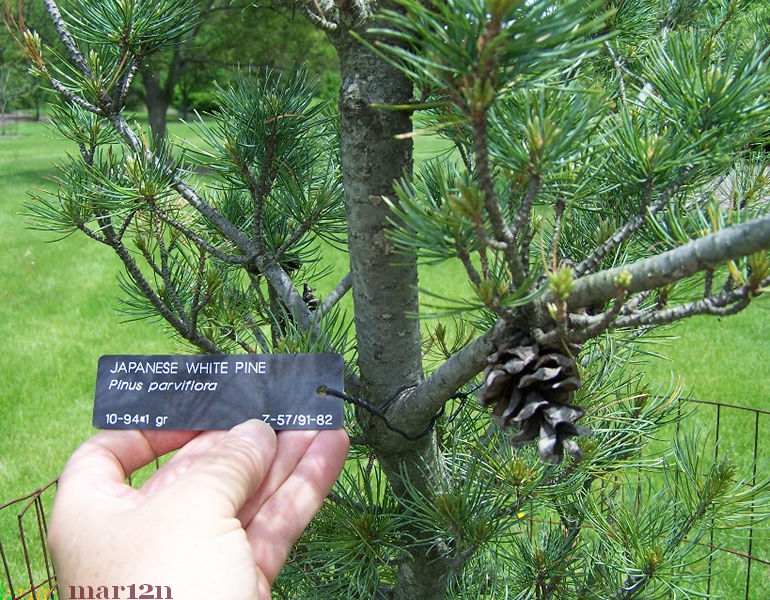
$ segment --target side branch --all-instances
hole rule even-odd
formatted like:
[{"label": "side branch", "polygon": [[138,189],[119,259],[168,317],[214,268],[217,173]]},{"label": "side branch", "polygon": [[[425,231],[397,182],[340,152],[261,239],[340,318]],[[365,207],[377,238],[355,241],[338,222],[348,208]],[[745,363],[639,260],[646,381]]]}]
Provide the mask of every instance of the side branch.
[{"label": "side branch", "polygon": [[250,260],[248,256],[227,253],[217,248],[187,227],[166,213],[161,209],[156,206],[155,211],[158,217],[164,222],[181,233],[201,249],[204,250],[223,262],[230,264],[244,264]]},{"label": "side branch", "polygon": [[487,358],[494,351],[496,342],[508,328],[503,320],[498,320],[494,326],[453,355],[427,378],[419,384],[412,393],[408,394],[389,410],[391,421],[397,422],[403,414],[403,422],[408,422],[415,431],[420,431],[436,414],[454,393],[483,369]]},{"label": "side branch", "polygon": [[172,181],[175,189],[184,199],[204,216],[211,221],[224,236],[233,242],[244,255],[251,257],[256,254],[256,248],[249,238],[245,235],[234,225],[220,213],[213,208],[210,204],[198,196],[196,192],[185,182],[178,175],[174,174]]},{"label": "side branch", "polygon": [[[158,165],[171,175],[171,182],[175,190],[194,208],[216,226],[220,233],[235,244],[238,249],[246,256],[250,258],[255,257],[257,249],[250,239],[220,213],[198,195],[192,187],[188,184],[168,165]],[[111,116],[111,123],[130,149],[138,154],[146,154],[150,152],[120,114]],[[156,157],[155,161],[160,161],[160,157]]]},{"label": "side branch", "polygon": [[326,315],[352,287],[352,276],[349,272],[323,300],[317,311],[317,318]]},{"label": "side branch", "polygon": [[[299,4],[302,11],[311,22],[320,29],[328,33],[332,33],[338,30],[340,24],[334,20],[330,20],[329,13],[337,15],[338,11],[334,2],[327,0],[304,0]],[[287,6],[291,5],[295,9],[297,4],[291,4],[285,0],[278,0],[277,5]],[[322,6],[322,3],[327,6]]]},{"label": "side branch", "polygon": [[644,224],[649,215],[653,215],[663,208],[678,191],[693,169],[694,165],[689,165],[683,169],[675,179],[653,203],[649,205],[645,202],[638,214],[611,235],[605,242],[598,247],[574,269],[575,276],[581,276],[594,270],[605,257],[625,241]]},{"label": "side branch", "polygon": [[[246,268],[261,273],[279,295],[297,323],[305,330],[309,330],[313,325],[313,317],[293,283],[286,273],[271,256],[259,253],[256,244],[205,200],[168,165],[159,165],[171,175],[171,183],[174,189],[194,208],[209,221],[247,257]],[[120,115],[114,115],[111,119],[112,124],[130,148],[137,153],[150,153],[141,140]]]},{"label": "side branch", "polygon": [[[700,271],[713,268],[727,261],[739,258],[770,247],[770,215],[723,229],[656,256],[580,278],[575,281],[572,293],[568,297],[567,302],[571,310],[604,303],[617,295],[616,277],[624,270],[632,276],[626,291],[631,294],[653,289],[692,275]],[[538,302],[542,311],[551,299],[549,294]]]},{"label": "side branch", "polygon": [[[500,243],[507,261],[511,269],[514,286],[519,287],[526,278],[524,267],[517,249],[516,238],[506,222],[495,191],[489,161],[489,156],[487,144],[487,117],[485,112],[474,117],[473,124],[474,141],[473,148],[480,187],[484,195],[485,205],[496,240]],[[537,192],[537,185],[530,186],[530,192]]]},{"label": "side branch", "polygon": [[540,188],[541,182],[540,176],[534,172],[531,178],[527,190],[527,192],[517,212],[516,218],[511,228],[513,239],[519,239],[524,231],[529,228],[529,224],[531,219],[532,209],[534,202]]},{"label": "side branch", "polygon": [[68,52],[71,59],[86,78],[90,79],[92,76],[91,70],[76,45],[62,17],[58,7],[54,0],[42,0],[45,8],[57,32],[62,43]]},{"label": "side branch", "polygon": [[94,114],[101,116],[105,115],[104,111],[73,92],[62,83],[55,78],[49,75],[48,79],[52,88],[59,93],[66,99],[73,104],[79,106],[85,110]]},{"label": "side branch", "polygon": [[735,314],[748,306],[751,300],[751,292],[748,286],[743,286],[735,290],[723,293],[717,296],[707,297],[700,300],[667,309],[655,310],[632,314],[618,318],[614,324],[615,328],[647,326],[656,326],[671,323],[695,315],[708,315],[725,316]]},{"label": "side branch", "polygon": [[144,295],[163,318],[179,333],[182,338],[186,339],[208,353],[221,353],[221,349],[211,340],[191,328],[189,323],[182,320],[170,310],[146,280],[125,246],[121,242],[114,241],[111,245],[125,266],[127,271]]},{"label": "side branch", "polygon": [[113,109],[117,111],[122,110],[125,99],[137,73],[141,65],[141,61],[135,58],[131,63],[127,71],[127,73],[118,87],[116,95],[113,104]]}]

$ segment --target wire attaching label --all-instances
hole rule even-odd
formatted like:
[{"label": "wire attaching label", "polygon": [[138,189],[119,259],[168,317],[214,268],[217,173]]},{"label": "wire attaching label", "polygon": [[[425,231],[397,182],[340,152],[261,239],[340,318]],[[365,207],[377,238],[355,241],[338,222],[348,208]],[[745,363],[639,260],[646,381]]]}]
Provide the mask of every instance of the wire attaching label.
[{"label": "wire attaching label", "polygon": [[343,427],[343,400],[318,392],[324,388],[343,389],[343,358],[337,354],[252,354],[248,355],[106,355],[99,358],[92,425],[101,429],[205,430],[214,429],[228,429],[251,418],[261,418],[275,429],[337,429]]}]

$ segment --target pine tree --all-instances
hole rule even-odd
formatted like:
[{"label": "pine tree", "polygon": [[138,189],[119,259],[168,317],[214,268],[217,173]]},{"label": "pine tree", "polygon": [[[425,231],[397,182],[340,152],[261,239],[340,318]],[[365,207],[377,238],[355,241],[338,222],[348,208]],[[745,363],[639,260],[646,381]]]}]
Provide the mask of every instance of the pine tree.
[{"label": "pine tree", "polygon": [[[53,122],[80,150],[58,169],[56,193],[37,196],[28,208],[38,228],[63,234],[81,232],[115,252],[123,262],[124,310],[136,317],[160,319],[181,344],[205,353],[338,351],[346,356],[349,425],[355,448],[340,481],[273,588],[279,598],[651,598],[694,597],[706,552],[699,544],[712,526],[737,529],[768,515],[768,479],[748,488],[727,458],[711,463],[702,458],[697,434],[679,435],[667,449],[648,444],[679,419],[679,389],[656,394],[627,368],[654,328],[697,314],[730,315],[743,309],[770,284],[767,158],[761,149],[770,128],[770,49],[759,2],[682,0],[676,2],[541,0],[356,1],[344,4],[321,0],[298,4],[327,33],[340,57],[342,83],[337,110],[320,102],[304,72],[247,74],[218,92],[220,110],[198,123],[202,146],[182,154],[171,144],[155,148],[123,112],[124,99],[145,59],[183,38],[195,22],[194,2],[183,0],[73,0],[65,19],[53,0],[44,0],[62,43],[56,51],[20,23],[18,36],[38,75],[60,94]],[[468,279],[450,299],[428,289],[418,297],[417,265],[457,260]],[[412,137],[427,132],[448,140],[455,150],[413,169]],[[351,272],[334,286],[323,282],[326,256],[347,251]],[[353,326],[337,303],[352,288]],[[317,299],[310,288],[319,280],[331,291]],[[422,334],[420,315],[435,318]]]}]

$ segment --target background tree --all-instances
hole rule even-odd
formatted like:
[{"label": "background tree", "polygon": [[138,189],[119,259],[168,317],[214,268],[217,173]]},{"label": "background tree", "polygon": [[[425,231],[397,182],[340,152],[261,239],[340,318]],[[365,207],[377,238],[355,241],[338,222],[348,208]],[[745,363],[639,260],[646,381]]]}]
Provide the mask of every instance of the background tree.
[{"label": "background tree", "polygon": [[[47,88],[28,74],[28,61],[18,44],[14,43],[14,32],[4,27],[0,27],[0,79],[3,83],[2,99],[6,104],[0,115],[11,107],[15,109],[33,109],[32,119],[39,121],[41,114],[41,103],[45,103],[47,96]],[[35,30],[44,42],[50,44],[58,39],[45,8],[42,4],[33,0],[17,0],[15,5],[16,19],[24,26]]]},{"label": "background tree", "polygon": [[297,63],[303,63],[310,74],[322,78],[324,94],[335,93],[338,86],[337,63],[333,49],[322,33],[295,11],[270,4],[257,6],[247,3],[238,10],[221,10],[211,15],[200,29],[186,57],[187,68],[183,69],[172,103],[178,108],[182,118],[187,119],[190,110],[210,110],[215,108],[216,84],[227,85],[239,69],[256,71],[267,68],[289,72]]},{"label": "background tree", "polygon": [[[654,327],[696,314],[728,315],[746,307],[770,282],[766,157],[752,150],[769,126],[767,48],[753,36],[753,3],[741,1],[668,3],[487,0],[385,3],[377,15],[370,3],[309,2],[302,10],[327,33],[341,60],[338,123],[303,73],[244,75],[218,92],[220,111],[199,125],[206,146],[184,160],[166,143],[153,150],[123,117],[124,99],[145,58],[187,38],[195,24],[195,2],[115,0],[93,5],[77,0],[66,23],[52,0],[45,1],[64,50],[63,63],[29,30],[18,35],[34,68],[62,97],[54,121],[81,153],[60,166],[57,191],[29,205],[39,227],[63,233],[80,231],[116,252],[123,262],[124,309],[136,316],[161,319],[180,341],[203,352],[339,350],[349,360],[345,396],[357,408],[349,423],[357,449],[329,503],[303,539],[275,589],[278,597],[390,597],[647,598],[686,595],[695,582],[700,540],[711,524],[734,528],[767,514],[767,480],[746,488],[727,459],[704,465],[695,435],[679,438],[665,454],[642,454],[648,440],[676,418],[677,390],[654,395],[625,369],[640,339]],[[417,287],[417,261],[457,260],[467,274],[468,286],[440,302],[440,321],[421,336]],[[453,143],[457,152],[412,171],[412,118]],[[323,276],[324,254],[347,249],[352,270],[316,303],[301,291]],[[353,286],[355,345],[337,301]],[[479,382],[480,403],[493,414],[465,402]],[[192,165],[213,173],[201,182],[190,175]]]},{"label": "background tree", "polygon": [[13,39],[5,28],[0,28],[0,136],[6,135],[7,113],[18,101],[29,95],[34,85],[34,81],[26,75],[26,59],[18,46],[13,43]]},{"label": "background tree", "polygon": [[6,125],[7,117],[6,113],[11,102],[16,98],[22,96],[26,93],[26,83],[23,79],[24,70],[18,68],[18,62],[15,62],[6,55],[10,54],[4,49],[0,48],[0,136],[6,135]]},{"label": "background tree", "polygon": [[174,102],[175,96],[179,95],[182,112],[189,110],[190,94],[195,91],[211,99],[215,80],[225,85],[230,81],[235,68],[258,68],[267,66],[278,69],[290,69],[297,61],[305,61],[313,74],[334,70],[335,66],[332,52],[322,33],[292,11],[271,5],[257,6],[252,1],[218,0],[200,0],[197,4],[198,16],[196,23],[178,43],[146,58],[141,69],[141,98],[147,108],[148,120],[154,139],[161,139],[165,136],[168,111]]}]

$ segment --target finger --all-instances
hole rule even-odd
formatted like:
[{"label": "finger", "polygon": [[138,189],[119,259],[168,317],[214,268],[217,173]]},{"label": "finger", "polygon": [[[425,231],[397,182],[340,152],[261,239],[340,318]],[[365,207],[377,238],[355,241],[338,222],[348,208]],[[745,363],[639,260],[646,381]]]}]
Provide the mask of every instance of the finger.
[{"label": "finger", "polygon": [[181,474],[170,484],[153,496],[154,501],[170,503],[177,510],[184,510],[193,515],[204,516],[209,519],[213,516],[231,518],[235,516],[249,497],[253,495],[267,473],[274,457],[276,448],[276,440],[274,431],[262,421],[254,419],[238,425],[220,437]]},{"label": "finger", "polygon": [[257,491],[246,503],[237,516],[245,526],[249,523],[262,505],[289,477],[305,454],[312,443],[319,433],[319,430],[291,430],[277,432],[277,446],[275,459],[267,475]]},{"label": "finger", "polygon": [[141,467],[151,462],[160,456],[180,447],[195,437],[198,432],[184,431],[124,431],[112,430],[98,433],[77,448],[66,465],[59,479],[59,487],[73,485],[97,488],[104,484],[123,484],[126,477]]},{"label": "finger", "polygon": [[247,528],[247,533],[253,549],[256,562],[271,583],[276,578],[293,544],[300,536],[320,507],[342,469],[347,455],[349,444],[347,433],[343,430],[323,430],[315,437],[293,472],[262,506]]},{"label": "finger", "polygon": [[148,478],[141,488],[142,494],[148,496],[153,494],[169,485],[185,472],[207,452],[215,444],[229,432],[225,430],[214,430],[202,432],[179,450],[155,472]]}]

